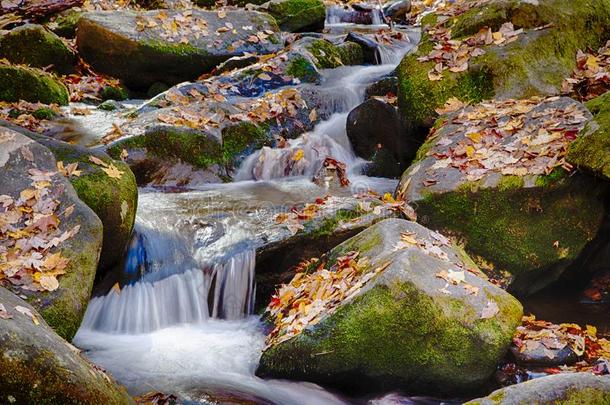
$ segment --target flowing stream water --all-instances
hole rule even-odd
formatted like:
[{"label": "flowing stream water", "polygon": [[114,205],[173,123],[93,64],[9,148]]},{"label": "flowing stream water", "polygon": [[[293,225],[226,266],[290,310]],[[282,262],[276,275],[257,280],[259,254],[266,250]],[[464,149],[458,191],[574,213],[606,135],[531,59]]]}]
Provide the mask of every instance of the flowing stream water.
[{"label": "flowing stream water", "polygon": [[[247,158],[239,169],[234,183],[209,185],[184,193],[163,193],[153,189],[141,189],[134,236],[124,266],[126,281],[120,291],[113,288],[107,294],[92,298],[74,344],[85,350],[90,359],[108,370],[135,396],[149,391],[175,393],[195,403],[205,403],[205,392],[228,392],[260,403],[281,404],[341,404],[346,400],[314,384],[260,379],[254,374],[266,339],[259,316],[253,314],[255,290],[255,252],[261,245],[285,237],[273,220],[277,212],[328,194],[328,190],[313,183],[310,178],[326,157],[331,156],[347,164],[352,189],[343,191],[345,198],[353,192],[371,189],[379,192],[392,191],[396,184],[394,180],[366,177],[359,174],[359,169],[364,162],[353,154],[345,130],[347,112],[363,101],[366,86],[392,71],[401,58],[417,41],[417,34],[412,31],[412,43],[405,42],[399,49],[382,48],[382,65],[346,67],[323,72],[323,87],[337,100],[334,116],[316,126],[314,130],[288,142],[288,146],[282,149],[264,148]],[[286,172],[284,162],[297,148],[305,151],[302,165]]]}]

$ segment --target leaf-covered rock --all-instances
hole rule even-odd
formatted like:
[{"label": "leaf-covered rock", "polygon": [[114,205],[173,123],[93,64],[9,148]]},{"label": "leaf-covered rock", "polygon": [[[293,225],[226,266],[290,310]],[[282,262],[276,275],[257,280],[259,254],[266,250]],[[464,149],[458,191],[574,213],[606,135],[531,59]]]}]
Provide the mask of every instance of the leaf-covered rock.
[{"label": "leaf-covered rock", "polygon": [[610,375],[600,376],[583,372],[552,375],[535,379],[500,389],[483,398],[475,399],[466,403],[468,405],[494,405],[527,404],[535,403],[540,405],[563,404],[596,405],[607,404],[610,400]]},{"label": "leaf-covered rock", "polygon": [[[103,245],[98,266],[102,273],[115,263],[121,260],[126,247],[130,240],[135,220],[138,192],[135,177],[128,165],[119,160],[112,159],[105,153],[70,144],[28,131],[0,120],[0,126],[7,127],[23,134],[48,148],[62,167],[67,168],[74,164],[74,170],[65,169],[64,173],[74,188],[80,200],[89,206],[101,220],[103,225]],[[117,176],[111,176],[112,172],[107,169],[112,166],[116,169]],[[101,160],[102,163],[92,161],[91,157]]]},{"label": "leaf-covered rock", "polygon": [[[610,4],[608,0],[587,0],[576,2],[568,0],[542,0],[532,1],[510,0],[490,0],[479,4],[469,0],[455,4],[455,9],[435,13],[424,18],[423,25],[432,30],[425,33],[416,53],[405,56],[398,69],[400,105],[405,116],[416,125],[431,126],[436,116],[435,109],[441,106],[451,97],[457,97],[463,101],[478,102],[485,99],[525,98],[559,93],[563,79],[569,76],[576,65],[576,54],[579,49],[598,48],[609,39],[610,15]],[[485,45],[466,48],[452,56],[452,51],[447,52],[448,57],[441,62],[426,59],[435,49],[439,36],[447,38],[445,30],[450,30],[450,38],[464,43],[472,41],[472,37],[487,27],[497,33],[505,23],[512,23],[515,30],[524,30],[512,39],[500,34]],[[447,64],[457,60],[462,62],[448,71]],[[468,10],[460,14],[459,8]]]},{"label": "leaf-covered rock", "polygon": [[86,13],[80,18],[77,33],[77,45],[81,56],[97,70],[122,80],[128,87],[145,91],[154,83],[161,82],[170,85],[195,78],[210,71],[217,65],[233,56],[241,55],[247,52],[258,54],[272,53],[281,49],[281,40],[275,20],[267,14],[242,10],[218,11],[191,10],[181,11],[158,10],[141,12],[127,11],[117,11]]},{"label": "leaf-covered rock", "polygon": [[68,104],[69,98],[69,94],[65,85],[54,76],[39,69],[0,63],[0,100],[12,102],[23,100],[31,102],[41,102],[46,104],[50,104],[54,103],[62,105]]},{"label": "leaf-covered rock", "polygon": [[420,220],[431,228],[452,236],[463,242],[467,251],[490,275],[512,278],[511,290],[524,295],[539,290],[558,278],[585,250],[587,243],[595,238],[603,224],[605,184],[585,175],[570,173],[571,166],[566,162],[566,151],[571,143],[580,136],[587,136],[591,115],[583,105],[569,98],[551,98],[485,103],[448,113],[440,118],[425,144],[418,151],[417,161],[404,174],[396,192],[416,208]]},{"label": "leaf-covered rock", "polygon": [[0,350],[3,354],[0,358],[0,402],[7,404],[17,403],[93,405],[100,404],[117,405],[132,404],[133,400],[129,396],[124,388],[119,386],[110,376],[90,363],[79,353],[77,349],[65,341],[52,330],[32,306],[0,286]]},{"label": "leaf-covered rock", "polygon": [[[263,353],[257,372],[260,376],[306,380],[324,384],[354,388],[353,381],[367,386],[387,390],[399,387],[413,393],[432,388],[438,393],[454,393],[475,390],[487,381],[507,349],[516,326],[521,322],[522,306],[510,295],[481,278],[479,270],[460,249],[450,246],[446,238],[415,223],[390,218],[371,227],[333,249],[324,258],[305,269],[287,286],[279,291],[268,307],[270,319],[275,322],[276,328],[268,340],[269,345]],[[330,277],[337,282],[336,288],[323,289]],[[302,305],[295,305],[294,299],[302,301]],[[349,278],[341,282],[342,274]]]},{"label": "leaf-covered rock", "polygon": [[0,190],[3,200],[0,210],[0,242],[3,247],[0,251],[0,282],[21,296],[25,296],[54,330],[68,341],[72,338],[80,324],[87,305],[95,276],[102,243],[102,224],[93,211],[80,200],[69,181],[61,174],[57,172],[56,161],[52,153],[44,146],[17,132],[1,127],[0,133]]},{"label": "leaf-covered rock", "polygon": [[68,47],[57,35],[40,25],[26,24],[13,29],[7,33],[0,37],[0,58],[5,58],[11,62],[17,64],[21,64],[39,68],[44,68],[51,65],[51,70],[60,74],[68,74],[73,73],[77,58],[75,52]]}]

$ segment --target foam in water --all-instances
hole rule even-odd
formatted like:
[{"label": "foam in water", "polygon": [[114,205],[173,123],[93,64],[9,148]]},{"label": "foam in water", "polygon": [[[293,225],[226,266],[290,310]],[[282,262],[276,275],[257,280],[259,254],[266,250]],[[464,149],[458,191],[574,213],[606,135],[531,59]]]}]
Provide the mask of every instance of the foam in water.
[{"label": "foam in water", "polygon": [[178,324],[202,323],[211,317],[232,320],[240,319],[254,310],[254,274],[255,260],[254,251],[249,250],[231,257],[226,263],[217,263],[207,269],[193,269],[151,282],[143,280],[127,286],[119,292],[113,290],[105,296],[93,298],[89,304],[81,328],[87,330],[92,330],[105,332],[134,334],[150,332]]}]

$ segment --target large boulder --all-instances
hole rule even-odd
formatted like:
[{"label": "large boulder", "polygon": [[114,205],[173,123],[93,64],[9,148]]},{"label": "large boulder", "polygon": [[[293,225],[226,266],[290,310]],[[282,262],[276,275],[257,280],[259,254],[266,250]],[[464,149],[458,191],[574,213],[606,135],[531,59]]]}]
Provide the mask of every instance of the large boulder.
[{"label": "large boulder", "polygon": [[304,32],[319,31],[323,29],[326,16],[326,8],[322,0],[270,0],[257,8],[257,10],[269,13],[275,18],[281,30],[289,32]]},{"label": "large boulder", "polygon": [[61,38],[41,25],[27,24],[12,30],[0,37],[0,58],[5,58],[11,62],[17,64],[22,64],[40,68],[45,68],[51,65],[51,70],[60,74],[68,74],[73,73],[77,59],[75,52],[64,43]]},{"label": "large boulder", "polygon": [[123,11],[96,12],[84,14],[79,21],[77,33],[77,46],[82,57],[98,71],[120,79],[130,88],[146,91],[154,83],[160,82],[170,85],[193,79],[212,70],[215,66],[231,57],[247,53],[264,54],[279,51],[283,45],[274,18],[263,13],[241,10],[217,12],[198,10],[175,11],[158,10],[145,12]]},{"label": "large boulder", "polygon": [[583,170],[599,176],[607,180],[610,179],[610,92],[609,92],[586,103],[587,107],[594,116],[594,122],[595,129],[580,137],[571,144],[567,158],[568,162]]},{"label": "large boulder", "polygon": [[535,379],[522,383],[506,387],[495,391],[486,397],[472,400],[465,404],[469,405],[501,405],[524,404],[550,405],[559,403],[564,404],[595,405],[606,404],[610,402],[610,376],[597,376],[590,373],[582,372],[578,373],[569,373],[553,375]]},{"label": "large boulder", "polygon": [[0,402],[7,404],[75,404],[84,405],[106,404],[111,405],[133,404],[133,400],[129,396],[124,388],[119,386],[109,375],[87,361],[76,348],[66,342],[52,330],[33,307],[5,289],[0,287],[0,350],[3,354],[0,358]]},{"label": "large boulder", "polygon": [[56,103],[62,105],[68,104],[69,100],[69,94],[65,85],[54,76],[39,69],[7,64],[0,61],[0,101],[4,101],[13,102],[21,100],[32,102],[41,102],[47,104]]},{"label": "large boulder", "polygon": [[409,139],[407,129],[400,117],[397,109],[389,103],[375,98],[371,98],[353,109],[348,115],[346,127],[347,135],[355,153],[359,156],[371,162],[366,171],[368,175],[383,177],[399,177],[415,155],[420,144],[413,139]]},{"label": "large boulder", "polygon": [[[405,56],[398,69],[399,85],[399,98],[402,110],[409,121],[419,126],[431,126],[436,116],[435,109],[439,108],[452,96],[465,101],[478,102],[485,99],[523,98],[539,95],[559,94],[562,80],[570,75],[576,64],[576,54],[579,49],[591,48],[596,49],[610,39],[610,0],[585,0],[577,2],[566,0],[493,0],[480,4],[474,1],[467,1],[426,16],[422,24],[428,27],[416,52]],[[500,28],[507,22],[512,23],[514,30],[525,30],[515,32],[509,27]],[[479,30],[487,27],[495,33],[496,37],[486,30],[479,34]],[[457,8],[467,11],[460,14]]]},{"label": "large boulder", "polygon": [[102,244],[102,224],[93,211],[80,200],[67,178],[57,172],[56,161],[52,153],[45,147],[19,133],[0,126],[0,193],[3,197],[0,216],[0,282],[29,301],[56,332],[69,341],[78,329],[89,300]]},{"label": "large boulder", "polygon": [[490,378],[509,345],[514,330],[521,320],[522,308],[517,300],[477,275],[479,271],[462,251],[449,245],[446,238],[415,223],[396,219],[387,219],[371,227],[333,249],[319,262],[314,262],[302,269],[289,286],[282,288],[269,304],[267,317],[275,323],[276,328],[268,338],[268,346],[263,352],[257,372],[258,376],[306,380],[328,385],[354,388],[354,380],[370,389],[388,389],[400,388],[414,393],[431,389],[440,394],[454,394],[475,390]]},{"label": "large boulder", "polygon": [[0,127],[4,126],[23,134],[48,148],[53,154],[55,158],[65,169],[75,164],[75,171],[67,170],[69,179],[80,200],[89,206],[101,220],[103,225],[103,245],[99,261],[98,268],[102,273],[122,259],[126,247],[130,240],[135,220],[138,192],[135,177],[128,165],[121,161],[110,158],[106,153],[99,151],[93,151],[84,147],[70,144],[14,126],[7,122],[0,120]]},{"label": "large boulder", "polygon": [[[592,177],[569,172],[570,167],[565,161],[565,152],[574,139],[587,134],[590,129],[591,115],[583,105],[570,98],[556,98],[484,103],[447,113],[440,118],[425,144],[418,151],[417,161],[403,175],[397,193],[416,208],[419,218],[426,226],[452,236],[463,243],[467,251],[487,273],[511,283],[510,290],[520,294],[533,293],[554,281],[580,257],[586,253],[589,244],[603,227],[605,184]],[[574,270],[584,270],[579,265]]]}]

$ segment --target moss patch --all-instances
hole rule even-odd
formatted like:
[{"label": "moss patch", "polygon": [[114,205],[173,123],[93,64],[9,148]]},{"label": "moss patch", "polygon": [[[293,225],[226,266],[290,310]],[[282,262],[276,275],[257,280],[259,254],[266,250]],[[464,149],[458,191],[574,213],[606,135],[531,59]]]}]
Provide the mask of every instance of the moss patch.
[{"label": "moss patch", "polygon": [[39,102],[47,104],[56,103],[62,105],[67,105],[69,100],[69,94],[67,88],[58,80],[54,76],[37,69],[19,66],[3,65],[0,64],[0,100],[11,102],[22,100],[33,102]]},{"label": "moss patch", "polygon": [[[553,266],[572,261],[581,253],[587,242],[594,238],[600,226],[604,211],[601,197],[604,187],[595,180],[577,176],[573,177],[564,176],[548,183],[543,187],[519,188],[512,178],[503,189],[480,189],[474,192],[465,188],[441,195],[429,195],[423,200],[418,202],[418,216],[427,220],[426,225],[443,233],[456,235],[464,240],[466,249],[470,254],[480,256],[491,262],[497,269],[507,271],[523,280],[513,285],[516,290],[533,278],[543,277]],[[553,246],[557,240],[559,247]]]},{"label": "moss patch", "polygon": [[595,121],[600,127],[591,133],[587,129],[570,145],[567,158],[568,162],[578,167],[607,179],[610,179],[610,92],[590,101],[586,104],[588,108],[594,116]]},{"label": "moss patch", "polygon": [[314,30],[319,28],[323,28],[326,15],[326,9],[324,3],[320,0],[284,0],[277,2],[271,2],[267,11],[275,18],[281,30],[289,32],[301,32],[309,29]]}]

